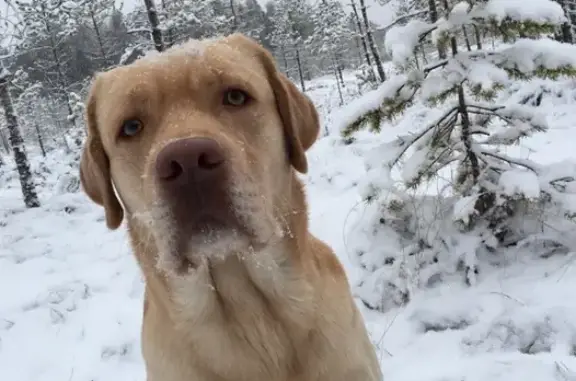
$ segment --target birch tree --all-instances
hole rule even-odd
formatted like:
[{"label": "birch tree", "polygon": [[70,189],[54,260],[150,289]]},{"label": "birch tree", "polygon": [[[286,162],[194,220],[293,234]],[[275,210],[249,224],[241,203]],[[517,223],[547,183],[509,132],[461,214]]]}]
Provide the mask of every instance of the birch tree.
[{"label": "birch tree", "polygon": [[23,198],[25,206],[29,208],[40,207],[40,202],[36,190],[24,144],[18,121],[13,104],[9,88],[11,76],[7,69],[0,69],[0,102],[3,109],[9,135],[9,140],[20,181]]}]

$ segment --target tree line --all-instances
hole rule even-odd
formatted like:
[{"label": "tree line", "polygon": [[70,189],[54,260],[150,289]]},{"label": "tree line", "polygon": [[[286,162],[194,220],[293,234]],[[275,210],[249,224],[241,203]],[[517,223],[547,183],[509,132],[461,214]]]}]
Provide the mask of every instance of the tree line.
[{"label": "tree line", "polygon": [[71,166],[76,165],[83,140],[83,103],[92,75],[96,72],[132,62],[151,49],[162,51],[189,38],[202,38],[241,32],[254,38],[275,54],[282,70],[306,92],[306,82],[318,75],[334,74],[340,89],[344,86],[343,71],[360,69],[372,87],[385,79],[378,27],[369,20],[366,0],[349,0],[349,10],[339,0],[281,0],[271,1],[263,7],[255,0],[143,0],[130,12],[123,12],[115,0],[5,0],[8,6],[0,17],[3,40],[0,49],[0,96],[5,115],[0,118],[0,166],[4,155],[12,155],[16,162],[27,207],[39,206],[24,146],[28,146],[45,156],[52,150],[62,150],[71,156]]}]

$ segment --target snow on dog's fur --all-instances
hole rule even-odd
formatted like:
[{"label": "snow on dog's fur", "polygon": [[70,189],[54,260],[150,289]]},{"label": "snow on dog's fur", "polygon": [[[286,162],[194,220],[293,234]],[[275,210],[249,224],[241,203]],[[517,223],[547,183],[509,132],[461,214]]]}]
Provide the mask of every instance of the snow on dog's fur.
[{"label": "snow on dog's fur", "polygon": [[[307,209],[303,187],[295,172],[307,173],[306,153],[319,134],[318,115],[310,100],[278,71],[270,54],[251,39],[237,34],[221,39],[188,43],[96,76],[87,105],[88,137],[81,164],[82,185],[91,199],[104,207],[108,228],[117,229],[126,217],[134,254],[146,278],[142,343],[149,381],[379,381],[381,376],[375,352],[354,303],[344,271],[331,249],[308,232]],[[201,194],[197,183],[183,182],[186,192],[169,193],[157,167],[161,153],[175,143],[189,151],[188,142],[208,139],[224,159],[218,165],[227,172],[218,182],[203,183]],[[189,195],[188,189],[205,200],[222,201],[209,203],[221,220],[210,226],[210,216],[178,205],[205,207]],[[221,100],[230,89],[242,89],[251,101],[231,108]],[[118,136],[125,120],[139,120],[142,128],[128,138]],[[189,223],[188,218],[209,218],[206,224]]]}]

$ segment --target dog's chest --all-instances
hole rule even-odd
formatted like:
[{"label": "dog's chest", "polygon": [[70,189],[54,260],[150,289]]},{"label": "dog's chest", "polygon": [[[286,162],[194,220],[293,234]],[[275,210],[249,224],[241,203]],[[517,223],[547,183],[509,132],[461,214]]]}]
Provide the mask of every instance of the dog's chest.
[{"label": "dog's chest", "polygon": [[[296,351],[306,339],[308,326],[305,308],[309,305],[307,291],[291,276],[289,271],[280,267],[271,268],[239,261],[234,259],[214,267],[199,269],[194,279],[182,280],[175,289],[174,298],[177,309],[175,316],[178,331],[184,333],[192,349],[191,354],[200,365],[210,368],[217,376],[235,381],[268,379],[273,380],[286,379],[297,368]],[[192,283],[186,286],[181,282]]]}]

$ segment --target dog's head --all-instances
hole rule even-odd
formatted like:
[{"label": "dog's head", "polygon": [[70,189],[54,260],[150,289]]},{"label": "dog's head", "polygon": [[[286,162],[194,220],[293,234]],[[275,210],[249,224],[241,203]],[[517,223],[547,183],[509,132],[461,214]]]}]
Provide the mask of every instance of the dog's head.
[{"label": "dog's head", "polygon": [[271,55],[256,42],[239,33],[217,40],[190,41],[167,51],[97,75],[93,83],[87,103],[88,135],[81,162],[81,180],[84,190],[93,201],[105,208],[107,226],[112,229],[118,228],[126,214],[129,221],[145,227],[157,246],[160,266],[169,271],[177,270],[185,261],[194,262],[197,258],[239,252],[277,240],[286,232],[282,222],[290,212],[293,169],[305,174],[307,170],[306,150],[316,141],[319,130],[318,115],[313,105],[277,68]]}]

